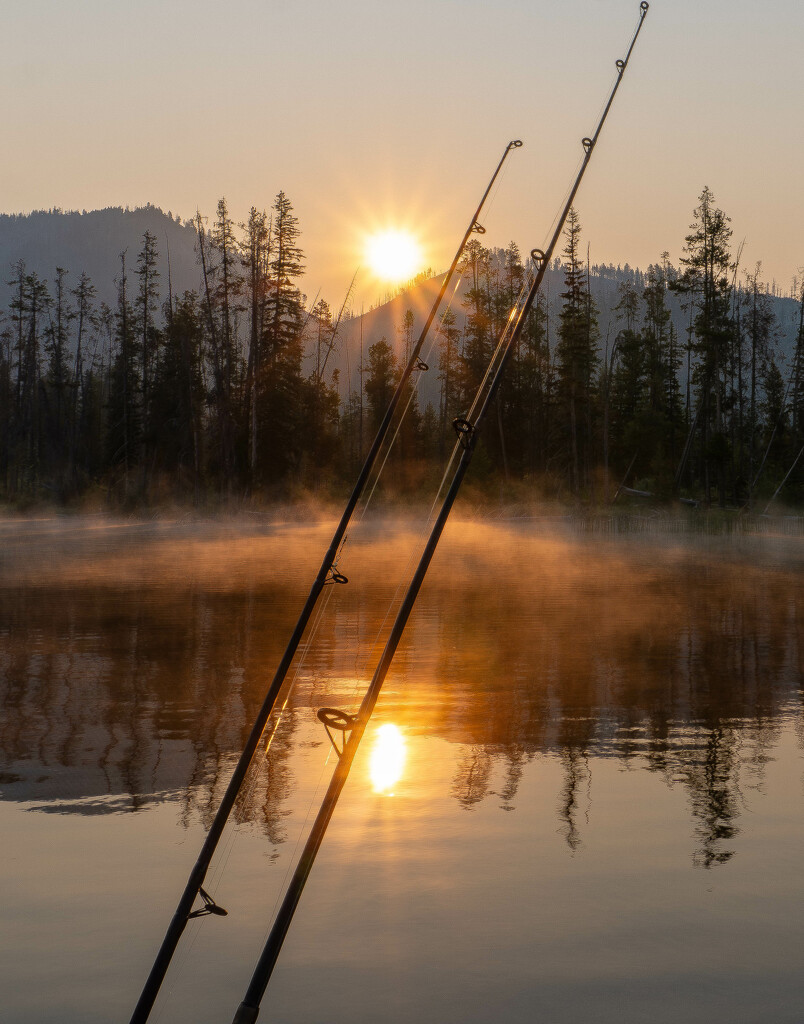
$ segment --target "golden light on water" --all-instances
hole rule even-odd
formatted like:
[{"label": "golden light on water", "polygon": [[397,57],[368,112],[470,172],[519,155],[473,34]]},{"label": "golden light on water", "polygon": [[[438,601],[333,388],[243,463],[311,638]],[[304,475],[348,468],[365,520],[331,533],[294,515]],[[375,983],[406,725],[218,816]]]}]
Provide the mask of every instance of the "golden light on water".
[{"label": "golden light on water", "polygon": [[388,793],[401,777],[404,770],[406,756],[405,741],[398,727],[392,724],[384,724],[377,730],[369,764],[369,771],[374,791],[378,793]]},{"label": "golden light on water", "polygon": [[376,276],[390,282],[400,283],[409,280],[422,269],[423,259],[421,247],[415,238],[409,232],[395,229],[382,231],[369,237],[366,241],[366,260]]}]

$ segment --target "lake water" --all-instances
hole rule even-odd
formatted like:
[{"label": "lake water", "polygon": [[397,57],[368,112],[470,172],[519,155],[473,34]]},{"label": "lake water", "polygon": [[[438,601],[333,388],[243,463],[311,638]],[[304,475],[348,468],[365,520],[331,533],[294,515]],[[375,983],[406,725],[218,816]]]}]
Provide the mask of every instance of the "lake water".
[{"label": "lake water", "polygon": [[[775,535],[598,534],[559,521],[473,522],[450,522],[317,860],[263,1004],[260,1020],[299,1024],[472,1024],[494,1020],[510,1024],[799,1024],[804,1018],[804,689],[804,538]],[[333,523],[305,526],[289,522],[132,523],[101,519],[0,521],[0,879],[0,1018],[4,1024],[127,1022],[208,825],[329,539]],[[351,583],[326,588],[320,621],[292,671],[284,713],[274,719],[205,886],[230,914],[190,922],[151,1020],[181,1024],[228,1024],[241,1000],[285,884],[332,772],[334,755],[315,713],[322,704],[356,711],[421,540],[420,523],[377,519],[356,526],[339,566]]]}]

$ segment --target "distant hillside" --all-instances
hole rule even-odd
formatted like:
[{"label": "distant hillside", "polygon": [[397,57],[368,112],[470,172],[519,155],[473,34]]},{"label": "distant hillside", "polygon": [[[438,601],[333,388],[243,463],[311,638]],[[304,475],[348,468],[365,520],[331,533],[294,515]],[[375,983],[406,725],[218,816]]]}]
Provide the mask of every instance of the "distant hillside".
[{"label": "distant hillside", "polygon": [[[398,359],[403,360],[405,344],[401,328],[405,312],[409,309],[414,312],[414,340],[418,337],[443,279],[442,275],[433,278],[366,313],[348,320],[339,331],[339,343],[328,364],[328,370],[337,368],[340,376],[342,398],[359,386],[362,344],[362,362],[367,362],[368,347],[383,337],[392,345]],[[611,345],[622,325],[614,309],[619,300],[619,287],[622,282],[631,281],[640,295],[644,286],[644,272],[632,268],[594,267],[590,276],[591,292],[598,309],[601,354]],[[786,378],[792,356],[798,323],[798,303],[792,299],[772,296],[770,300],[779,324],[778,351],[783,357],[782,373]],[[555,351],[564,283],[564,274],[559,261],[555,261],[543,280],[542,292],[548,301],[550,346]],[[437,407],[439,398],[438,353],[428,356],[433,339],[431,335],[422,354],[430,368],[420,385],[420,404],[423,409],[429,400]],[[667,300],[675,329],[682,345],[686,342],[689,318],[676,294],[669,292]],[[453,303],[459,329],[464,327],[465,317],[461,300],[464,289],[459,289]],[[686,381],[686,366],[681,366],[681,377]]]},{"label": "distant hillside", "polygon": [[[167,256],[169,248],[173,294],[201,287],[194,227],[150,204],[133,210],[115,208],[86,212],[39,211],[26,215],[0,215],[0,309],[6,309],[11,295],[8,286],[13,264],[22,258],[27,268],[52,283],[57,266],[69,271],[68,285],[75,286],[82,271],[86,271],[96,288],[98,301],[114,304],[121,252],[126,250],[128,267],[133,272],[144,232],[149,229],[157,238],[162,295],[167,293]],[[342,323],[336,348],[327,364],[327,371],[339,370],[341,396],[358,387],[361,359],[365,363],[369,346],[385,336],[400,358],[404,357],[404,340],[400,329],[407,309],[414,312],[414,338],[418,336],[443,278],[438,275],[361,316],[353,316]],[[598,307],[601,351],[613,341],[620,327],[613,310],[619,299],[618,288],[622,281],[631,281],[640,293],[644,285],[644,272],[627,267],[592,267],[591,290]],[[770,298],[780,326],[779,350],[790,364],[797,322],[797,302],[788,298]],[[550,344],[555,347],[564,280],[558,259],[546,274],[542,292],[548,297]],[[431,368],[422,381],[421,406],[430,401],[437,405],[439,392],[437,353],[428,358],[429,342],[424,355]],[[671,293],[667,300],[680,341],[686,341],[688,320],[677,297]],[[453,299],[459,327],[463,326],[462,290]],[[308,354],[306,369],[313,370],[313,356]]]},{"label": "distant hillside", "polygon": [[178,293],[199,287],[199,273],[195,252],[196,229],[151,205],[135,209],[110,208],[88,212],[36,211],[27,215],[0,215],[0,306],[7,307],[10,295],[7,283],[12,276],[12,265],[23,259],[27,269],[52,283],[57,266],[69,271],[68,284],[74,288],[83,270],[89,275],[96,289],[98,300],[112,305],[116,297],[115,279],[120,269],[120,252],[127,251],[127,269],[134,270],[145,230],[149,230],[157,237],[163,288],[167,292],[167,252],[169,247],[173,291]]}]

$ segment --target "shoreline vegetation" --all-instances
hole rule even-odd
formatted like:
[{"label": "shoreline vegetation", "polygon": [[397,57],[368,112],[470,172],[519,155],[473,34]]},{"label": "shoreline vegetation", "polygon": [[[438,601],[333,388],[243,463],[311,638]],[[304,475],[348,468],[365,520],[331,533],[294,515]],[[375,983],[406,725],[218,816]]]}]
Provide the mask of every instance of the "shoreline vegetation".
[{"label": "shoreline vegetation", "polygon": [[[135,258],[120,254],[114,304],[98,301],[92,280],[59,267],[50,284],[19,261],[13,264],[8,309],[0,312],[0,508],[23,511],[47,507],[135,514],[170,508],[265,512],[277,504],[339,503],[345,498],[388,406],[417,335],[413,309],[402,312],[393,337],[361,337],[359,366],[342,375],[331,356],[339,342],[339,325],[355,315],[317,298],[309,305],[299,286],[305,270],[300,228],[289,198],[280,191],[270,212],[251,209],[247,224],[235,225],[222,198],[209,228],[199,213],[195,224],[201,289],[174,294],[170,269],[149,229]],[[804,281],[794,280],[792,351],[782,352],[782,327],[759,264],[747,272],[732,251],[729,221],[707,187],[701,193],[677,266],[666,251],[646,272],[618,268],[616,291],[603,332],[578,213],[570,210],[562,256],[551,269],[563,289],[558,297],[538,296],[477,446],[463,504],[471,508],[548,505],[601,517],[625,502],[639,509],[679,502],[693,509],[720,509],[723,517],[804,508]],[[433,330],[429,395],[417,394],[411,382],[429,368],[421,365],[406,383],[389,455],[382,454],[377,500],[394,510],[434,495],[454,442],[453,419],[465,415],[482,384],[494,346],[532,266],[512,241],[506,248],[486,248],[474,239],[465,246],[459,268],[463,289],[459,306],[443,311]]]}]

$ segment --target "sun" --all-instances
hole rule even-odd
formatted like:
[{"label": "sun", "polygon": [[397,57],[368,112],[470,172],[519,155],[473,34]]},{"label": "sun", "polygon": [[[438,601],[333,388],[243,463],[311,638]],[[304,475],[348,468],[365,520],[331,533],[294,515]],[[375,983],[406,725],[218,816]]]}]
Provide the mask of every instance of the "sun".
[{"label": "sun", "polygon": [[409,280],[422,268],[422,254],[420,245],[410,233],[403,230],[386,230],[369,237],[366,242],[366,260],[376,276],[390,282],[398,283]]},{"label": "sun", "polygon": [[374,791],[378,793],[389,793],[402,776],[406,758],[406,746],[404,738],[398,727],[392,724],[381,725],[375,735],[375,741],[370,760],[369,772]]}]

